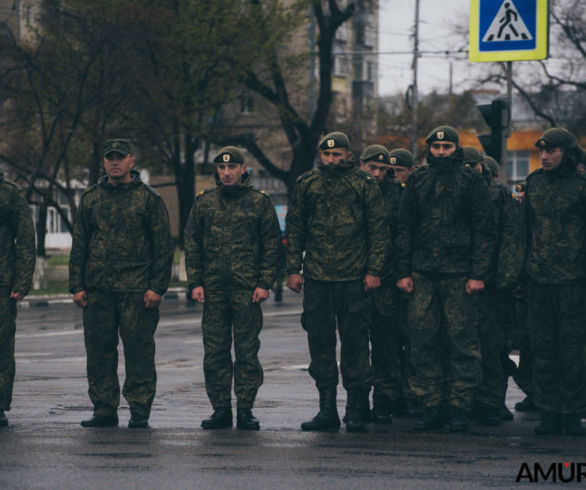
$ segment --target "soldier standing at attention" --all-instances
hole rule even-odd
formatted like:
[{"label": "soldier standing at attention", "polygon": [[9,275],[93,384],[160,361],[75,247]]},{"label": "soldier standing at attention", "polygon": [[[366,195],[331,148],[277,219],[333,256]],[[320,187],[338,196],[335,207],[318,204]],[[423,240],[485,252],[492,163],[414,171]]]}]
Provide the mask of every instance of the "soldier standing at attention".
[{"label": "soldier standing at attention", "polygon": [[[372,291],[373,302],[370,329],[371,357],[373,384],[373,403],[372,422],[377,423],[392,423],[391,407],[393,403],[401,398],[401,379],[400,364],[402,344],[398,321],[399,293],[395,285],[395,280],[392,276],[391,247],[388,247],[384,271],[381,278],[381,287]],[[386,224],[390,233],[393,219],[393,207],[398,201],[398,195],[400,191],[400,184],[394,181],[388,151],[383,145],[369,145],[360,156],[360,167],[374,178],[378,184],[383,196]],[[368,420],[366,406],[363,400],[361,408],[361,415],[364,420]]]},{"label": "soldier standing at attention", "polygon": [[123,139],[107,140],[104,147],[104,168],[106,174],[100,183],[89,188],[82,196],[75,222],[69,268],[70,278],[70,291],[76,304],[83,308],[84,335],[87,358],[88,392],[94,407],[94,417],[81,422],[82,427],[102,427],[118,425],[117,407],[121,396],[117,373],[118,357],[117,349],[119,334],[124,346],[126,378],[123,388],[123,394],[129,405],[131,417],[128,428],[146,428],[156,390],[155,347],[154,336],[159,318],[158,308],[170,280],[173,252],[167,209],[159,194],[141,181],[139,173],[133,169],[135,161],[130,141]]},{"label": "soldier standing at attention", "polygon": [[478,321],[474,295],[483,290],[494,245],[494,233],[488,207],[488,188],[480,174],[462,164],[462,150],[458,145],[459,137],[457,131],[449,126],[439,126],[425,138],[429,148],[427,158],[428,166],[413,173],[407,181],[399,213],[397,248],[398,288],[410,295],[409,320],[411,355],[414,374],[409,382],[424,406],[423,417],[415,423],[415,430],[427,430],[441,428],[444,423],[442,404],[447,405],[447,419],[452,432],[466,431],[468,427],[466,411],[471,408],[475,391],[481,379],[481,366],[477,330]]},{"label": "soldier standing at attention", "polygon": [[339,131],[325,136],[319,145],[319,164],[317,168],[303,174],[298,179],[290,202],[286,219],[288,288],[299,293],[304,286],[302,325],[307,332],[311,362],[308,371],[316,383],[320,398],[320,411],[313,419],[301,425],[302,430],[336,430],[340,425],[336,404],[336,389],[338,382],[338,370],[336,358],[336,325],[339,332],[341,344],[341,372],[344,387],[347,391],[346,426],[349,431],[365,430],[360,414],[361,402],[370,389],[371,375],[369,356],[369,330],[371,305],[367,294],[380,286],[389,240],[381,192],[374,178],[354,166],[347,136]]},{"label": "soldier standing at attention", "polygon": [[15,372],[15,360],[14,356],[16,320],[16,302],[24,298],[30,289],[35,263],[35,233],[30,208],[20,188],[11,182],[5,180],[0,168],[0,427],[9,425],[5,412],[10,410]]},{"label": "soldier standing at attention", "polygon": [[[280,250],[280,229],[277,216],[271,199],[264,191],[258,190],[251,185],[243,154],[238,148],[229,146],[221,149],[215,159],[218,181],[217,188],[201,192],[196,198],[186,226],[185,235],[186,267],[192,299],[204,304],[202,327],[204,350],[204,370],[206,390],[214,411],[210,418],[203,420],[200,426],[204,429],[232,428],[233,422],[231,403],[232,377],[237,401],[237,428],[257,431],[261,425],[251,412],[257,393],[263,381],[263,370],[258,358],[259,338],[263,321],[261,303],[268,298],[277,273]],[[234,339],[235,363],[231,357],[232,335]]]},{"label": "soldier standing at attention", "polygon": [[546,131],[537,141],[542,167],[528,175],[525,195],[528,246],[525,270],[528,280],[528,326],[534,363],[534,405],[543,410],[540,425],[534,430],[537,435],[558,434],[565,430],[566,435],[585,436],[586,430],[581,423],[581,417],[586,409],[586,379],[584,371],[586,334],[586,179],[576,168],[582,152],[573,134],[562,128],[553,128]]}]

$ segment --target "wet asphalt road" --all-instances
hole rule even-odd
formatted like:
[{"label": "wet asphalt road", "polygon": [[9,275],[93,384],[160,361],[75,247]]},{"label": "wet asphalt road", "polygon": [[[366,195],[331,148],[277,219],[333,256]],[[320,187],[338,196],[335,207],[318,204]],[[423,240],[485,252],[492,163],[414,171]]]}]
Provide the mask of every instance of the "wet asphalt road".
[{"label": "wet asphalt road", "polygon": [[[203,386],[201,328],[201,307],[189,307],[181,297],[164,301],[157,336],[158,389],[148,430],[127,430],[128,409],[122,398],[119,428],[83,429],[78,422],[91,415],[91,406],[86,394],[85,361],[80,311],[70,303],[19,307],[16,347],[17,373],[9,428],[0,429],[0,489],[24,488],[221,488],[232,486],[239,488],[511,488],[521,486],[515,482],[522,464],[570,462],[585,462],[585,440],[565,437],[537,438],[532,432],[538,417],[534,414],[515,414],[515,420],[495,429],[473,425],[468,435],[457,435],[442,431],[424,434],[412,432],[412,419],[395,419],[394,425],[369,425],[367,433],[349,434],[343,429],[335,433],[303,433],[299,428],[300,423],[315,415],[318,395],[306,370],[309,359],[304,332],[299,325],[300,297],[288,292],[281,306],[269,301],[264,305],[265,318],[260,355],[265,371],[265,382],[258,395],[255,413],[262,423],[260,432],[248,432],[236,430],[202,431],[199,423],[212,412]],[[509,387],[508,407],[523,398],[515,385]],[[345,395],[340,387],[338,406],[342,415]],[[119,372],[123,381],[123,355]]]}]

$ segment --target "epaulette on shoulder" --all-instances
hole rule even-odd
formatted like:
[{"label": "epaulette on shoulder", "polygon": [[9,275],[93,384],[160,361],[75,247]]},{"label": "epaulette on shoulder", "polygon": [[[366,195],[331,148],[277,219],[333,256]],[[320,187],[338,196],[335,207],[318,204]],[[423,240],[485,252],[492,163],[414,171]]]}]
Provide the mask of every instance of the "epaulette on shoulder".
[{"label": "epaulette on shoulder", "polygon": [[526,177],[526,181],[527,181],[531,178],[536,175],[538,175],[544,172],[543,168],[538,168],[532,172]]},{"label": "epaulette on shoulder", "polygon": [[311,177],[314,176],[318,175],[319,168],[315,168],[306,172],[305,172],[298,177],[297,176],[296,182],[299,183],[306,180]]},{"label": "epaulette on shoulder", "polygon": [[160,197],[160,193],[155,189],[149,185],[147,184],[144,185],[144,186],[147,191],[148,191],[156,197]]},{"label": "epaulette on shoulder", "polygon": [[195,198],[197,199],[204,195],[214,191],[216,189],[212,188],[207,188],[209,189],[205,189],[196,194]]},{"label": "epaulette on shoulder", "polygon": [[22,191],[22,188],[17,184],[9,180],[4,179],[1,182],[13,190]]},{"label": "epaulette on shoulder", "polygon": [[98,189],[99,184],[94,184],[89,187],[81,194],[81,198],[93,192],[97,189]]},{"label": "epaulette on shoulder", "polygon": [[361,169],[356,167],[355,170],[355,175],[359,176],[362,179],[370,183],[376,183],[376,180],[367,172]]},{"label": "epaulette on shoulder", "polygon": [[264,190],[256,188],[257,187],[252,187],[252,190],[262,195],[270,198],[270,197],[269,193]]}]

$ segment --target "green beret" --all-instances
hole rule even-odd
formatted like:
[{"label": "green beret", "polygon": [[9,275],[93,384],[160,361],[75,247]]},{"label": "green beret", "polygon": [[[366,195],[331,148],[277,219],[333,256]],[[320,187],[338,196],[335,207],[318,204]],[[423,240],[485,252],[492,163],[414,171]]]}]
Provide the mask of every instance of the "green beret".
[{"label": "green beret", "polygon": [[376,161],[382,163],[389,164],[389,152],[384,146],[375,144],[376,145],[371,145],[364,149],[360,156],[360,160],[364,162],[372,161]]},{"label": "green beret", "polygon": [[227,146],[220,149],[213,161],[215,163],[237,163],[241,164],[244,163],[244,155],[241,150],[233,146]]},{"label": "green beret", "polygon": [[409,168],[413,167],[414,163],[414,158],[411,152],[405,149],[399,148],[400,149],[395,149],[390,152],[390,161],[391,165],[397,166],[401,166]]},{"label": "green beret", "polygon": [[471,146],[467,146],[462,148],[463,154],[463,164],[466,165],[468,164],[474,166],[479,163],[483,161],[483,157],[479,150]]},{"label": "green beret", "polygon": [[493,178],[494,177],[498,177],[500,172],[500,168],[496,160],[492,157],[488,156],[484,156],[484,162],[485,164],[488,168]]},{"label": "green beret", "polygon": [[126,139],[112,139],[106,141],[104,145],[104,158],[111,153],[119,153],[124,156],[132,154],[132,145],[130,141]]},{"label": "green beret", "polygon": [[435,141],[450,141],[458,144],[459,140],[459,135],[455,128],[447,125],[443,125],[432,130],[428,135],[425,140],[428,145]]},{"label": "green beret", "polygon": [[340,132],[331,132],[322,139],[319,144],[319,149],[324,150],[336,148],[349,148],[350,146],[348,137],[344,133]]}]

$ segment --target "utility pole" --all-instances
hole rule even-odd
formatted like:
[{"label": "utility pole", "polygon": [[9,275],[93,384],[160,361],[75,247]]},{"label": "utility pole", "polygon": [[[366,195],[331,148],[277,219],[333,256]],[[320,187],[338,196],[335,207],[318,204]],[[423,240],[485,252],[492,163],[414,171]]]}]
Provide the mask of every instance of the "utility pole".
[{"label": "utility pole", "polygon": [[420,0],[416,0],[415,9],[414,36],[414,44],[412,68],[413,72],[413,79],[411,95],[412,99],[411,103],[412,107],[412,123],[411,146],[411,151],[416,158],[417,152],[418,120],[417,114],[418,98],[418,87],[417,83],[418,77],[419,40],[419,14]]}]

